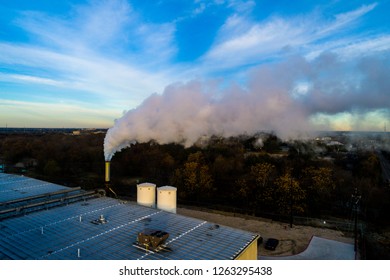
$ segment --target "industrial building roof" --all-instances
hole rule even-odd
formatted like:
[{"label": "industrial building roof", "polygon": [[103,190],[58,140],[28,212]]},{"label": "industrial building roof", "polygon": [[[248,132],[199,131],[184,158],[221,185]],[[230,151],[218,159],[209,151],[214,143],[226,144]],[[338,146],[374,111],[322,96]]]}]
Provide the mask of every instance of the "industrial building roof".
[{"label": "industrial building roof", "polygon": [[69,189],[66,187],[39,180],[30,178],[29,177],[12,175],[13,174],[0,173],[0,202],[3,202],[16,199],[42,194],[55,191]]},{"label": "industrial building roof", "polygon": [[[162,259],[187,260],[234,259],[248,246],[258,238],[256,234],[187,217],[153,208],[141,206],[133,202],[122,201],[79,189],[72,189],[26,177],[0,173],[0,259],[49,259],[62,260],[85,259],[113,260],[126,259],[144,259],[155,260]],[[157,252],[141,249],[135,245],[137,234],[146,229],[154,229],[168,232],[169,236],[165,244],[168,249]],[[104,223],[96,222],[104,216]],[[49,193],[49,197],[43,197],[43,193]]]}]

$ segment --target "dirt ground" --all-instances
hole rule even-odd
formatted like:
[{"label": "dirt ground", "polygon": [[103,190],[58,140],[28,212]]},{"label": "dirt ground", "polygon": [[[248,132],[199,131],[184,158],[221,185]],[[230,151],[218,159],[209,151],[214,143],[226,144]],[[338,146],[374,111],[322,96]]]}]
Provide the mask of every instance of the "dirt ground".
[{"label": "dirt ground", "polygon": [[353,244],[353,239],[344,235],[341,231],[324,228],[320,228],[307,226],[298,226],[294,225],[290,228],[289,224],[267,220],[260,220],[251,218],[237,217],[226,214],[219,213],[215,213],[183,208],[177,208],[177,214],[195,218],[218,224],[227,226],[259,234],[262,237],[264,241],[271,237],[279,239],[280,242],[275,251],[265,250],[261,243],[258,248],[260,255],[269,256],[284,256],[297,254],[305,250],[313,235],[320,237]]}]

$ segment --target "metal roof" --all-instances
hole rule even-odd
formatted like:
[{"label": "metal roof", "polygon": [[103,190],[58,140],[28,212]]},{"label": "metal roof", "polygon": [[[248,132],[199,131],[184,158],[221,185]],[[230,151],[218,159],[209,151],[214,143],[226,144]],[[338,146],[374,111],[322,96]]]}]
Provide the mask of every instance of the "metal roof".
[{"label": "metal roof", "polygon": [[30,177],[11,175],[13,174],[0,173],[0,202],[3,202],[16,199],[29,197],[30,196],[37,195],[60,190],[64,190],[68,189],[67,187],[35,179],[29,178]]},{"label": "metal roof", "polygon": [[[69,203],[57,204],[50,208],[43,206],[33,212],[21,213],[17,216],[0,219],[0,259],[47,259],[66,260],[79,259],[98,260],[139,259],[161,259],[188,260],[233,259],[258,238],[256,234],[183,216],[157,209],[141,206],[133,202],[128,202],[106,197],[79,196],[77,201],[73,200]],[[0,174],[0,202],[12,198],[7,191],[12,189],[19,190],[28,183],[30,192],[23,195],[37,195],[44,182],[29,178],[6,174]],[[157,252],[143,250],[134,246],[138,233],[148,228],[157,229],[170,233],[166,243],[170,250]],[[48,191],[51,192],[65,188],[54,184],[47,183]],[[106,219],[107,223],[94,223],[102,215]]]}]

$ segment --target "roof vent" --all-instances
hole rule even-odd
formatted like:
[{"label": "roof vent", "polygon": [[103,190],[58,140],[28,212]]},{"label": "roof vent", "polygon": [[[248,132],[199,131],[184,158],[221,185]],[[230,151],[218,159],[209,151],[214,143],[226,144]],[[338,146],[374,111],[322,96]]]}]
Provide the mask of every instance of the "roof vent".
[{"label": "roof vent", "polygon": [[171,251],[171,249],[165,245],[165,243],[170,234],[166,232],[161,230],[150,229],[146,229],[143,231],[138,233],[137,237],[137,241],[133,245],[138,248],[146,250],[151,250],[155,252],[164,251]]},{"label": "roof vent", "polygon": [[103,224],[104,224],[108,222],[103,215],[99,215],[101,216],[97,219],[91,222],[94,224],[98,224],[96,225]]}]

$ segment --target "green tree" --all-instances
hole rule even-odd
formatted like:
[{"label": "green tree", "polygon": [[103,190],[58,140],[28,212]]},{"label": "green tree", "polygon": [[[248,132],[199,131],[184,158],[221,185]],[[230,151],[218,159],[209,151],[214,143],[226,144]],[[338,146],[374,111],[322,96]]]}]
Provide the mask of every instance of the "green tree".
[{"label": "green tree", "polygon": [[329,202],[331,198],[331,196],[335,189],[335,182],[333,174],[333,169],[329,167],[324,167],[316,168],[311,166],[304,169],[302,173],[303,174],[302,183],[304,189],[306,190],[308,211],[312,214],[320,214],[324,209],[328,209]]},{"label": "green tree", "polygon": [[206,165],[202,152],[197,152],[189,155],[187,160],[182,168],[178,168],[175,172],[172,181],[180,190],[179,194],[183,198],[192,200],[196,200],[200,198],[206,198],[210,196],[212,189],[213,181],[208,165]]},{"label": "green tree", "polygon": [[335,186],[333,175],[333,171],[331,168],[327,167],[313,168],[315,167],[308,167],[303,170],[303,173],[308,185],[307,188],[312,191],[321,195],[324,195],[328,197],[333,190],[334,190]]},{"label": "green tree", "polygon": [[266,151],[270,153],[274,153],[280,151],[280,141],[275,134],[271,134],[264,140],[263,145],[263,149]]},{"label": "green tree", "polygon": [[49,160],[45,165],[43,170],[45,175],[48,176],[53,177],[57,176],[61,173],[61,169],[58,164],[55,160]]},{"label": "green tree", "polygon": [[361,163],[361,169],[358,175],[359,176],[366,178],[370,178],[373,184],[377,184],[381,179],[381,171],[380,162],[378,156],[374,153],[372,152],[367,155],[366,156]]},{"label": "green tree", "polygon": [[292,177],[292,169],[287,169],[284,174],[279,177],[275,180],[276,189],[275,190],[275,197],[276,203],[278,207],[279,213],[287,215],[290,214],[291,207],[294,214],[300,214],[304,212],[306,208],[305,202],[306,196],[306,192],[302,189],[298,180]]},{"label": "green tree", "polygon": [[269,208],[273,203],[273,187],[270,181],[274,179],[275,173],[275,166],[269,163],[265,162],[266,163],[259,163],[251,167],[250,173],[255,183],[255,190],[253,194],[253,198],[256,202],[255,204],[257,208],[264,209]]}]

